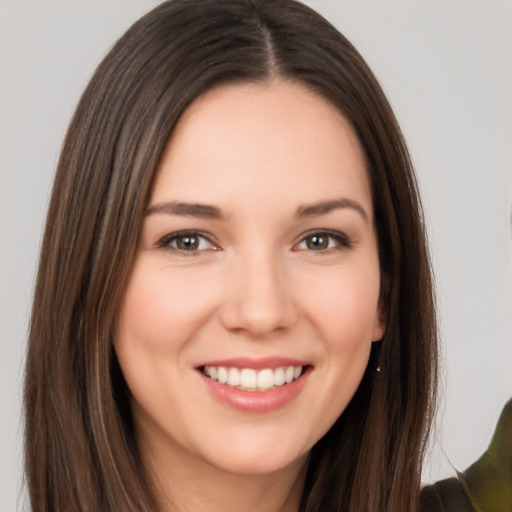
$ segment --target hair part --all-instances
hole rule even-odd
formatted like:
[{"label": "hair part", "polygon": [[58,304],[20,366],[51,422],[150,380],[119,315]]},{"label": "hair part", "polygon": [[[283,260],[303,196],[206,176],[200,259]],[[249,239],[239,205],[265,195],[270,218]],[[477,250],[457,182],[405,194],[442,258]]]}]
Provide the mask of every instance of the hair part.
[{"label": "hair part", "polygon": [[339,511],[412,511],[417,503],[422,460],[435,403],[437,371],[437,343],[433,286],[420,200],[413,167],[397,121],[376,79],[354,47],[327,21],[307,7],[295,1],[233,0],[175,0],[158,6],[133,25],[102,61],[80,100],[67,133],[58,166],[48,212],[34,297],[25,375],[25,468],[32,507],[39,511],[153,511],[159,509],[153,483],[138,453],[128,390],[112,347],[118,312],[137,251],[138,239],[155,172],[166,144],[183,111],[203,92],[226,83],[241,82],[269,83],[275,78],[299,82],[332,103],[351,122],[364,151],[372,191],[382,277],[381,293],[386,313],[386,333],[381,342],[374,343],[369,365],[355,396],[333,427],[312,449],[300,512]]}]

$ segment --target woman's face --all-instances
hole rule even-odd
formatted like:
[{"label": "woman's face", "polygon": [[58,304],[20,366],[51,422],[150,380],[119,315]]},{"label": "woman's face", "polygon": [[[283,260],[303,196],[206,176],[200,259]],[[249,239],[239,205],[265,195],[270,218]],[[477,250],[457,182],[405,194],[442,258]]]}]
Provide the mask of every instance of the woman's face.
[{"label": "woman's face", "polygon": [[358,387],[368,361],[372,341],[382,338],[383,330],[379,308],[379,264],[370,189],[361,148],[348,122],[326,101],[297,83],[276,81],[268,85],[224,85],[203,95],[190,106],[179,122],[160,163],[141,234],[140,247],[121,308],[114,345],[131,395],[139,443],[162,460],[185,460],[189,468],[202,465],[240,474],[265,474],[303,461],[306,454],[342,413]]}]

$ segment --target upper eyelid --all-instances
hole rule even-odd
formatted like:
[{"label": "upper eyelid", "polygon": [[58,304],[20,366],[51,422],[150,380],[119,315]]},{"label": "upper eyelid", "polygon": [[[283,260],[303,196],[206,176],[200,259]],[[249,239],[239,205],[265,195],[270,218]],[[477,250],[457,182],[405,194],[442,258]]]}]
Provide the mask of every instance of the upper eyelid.
[{"label": "upper eyelid", "polygon": [[348,241],[351,239],[348,235],[341,231],[329,229],[313,229],[301,234],[298,239],[297,243],[302,241],[306,238],[313,235],[324,235],[330,237],[343,239]]},{"label": "upper eyelid", "polygon": [[[299,239],[293,244],[292,251],[304,251],[312,253],[310,254],[323,255],[350,249],[353,247],[353,239],[344,233],[336,230],[322,229],[313,229],[301,235]],[[333,240],[336,244],[332,247],[328,247],[324,249],[314,250],[307,248],[301,248],[300,245],[306,243],[307,238],[315,235],[324,236]]]},{"label": "upper eyelid", "polygon": [[189,235],[193,236],[197,236],[203,238],[213,245],[218,246],[218,244],[215,239],[211,234],[198,230],[180,230],[175,232],[169,233],[158,239],[156,243],[157,246],[162,246],[179,237]]}]

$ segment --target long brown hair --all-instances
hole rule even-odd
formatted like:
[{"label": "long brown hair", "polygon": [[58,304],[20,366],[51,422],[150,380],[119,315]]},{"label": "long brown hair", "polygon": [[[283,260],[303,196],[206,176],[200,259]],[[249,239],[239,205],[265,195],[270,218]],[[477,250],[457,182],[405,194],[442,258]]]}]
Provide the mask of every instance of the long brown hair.
[{"label": "long brown hair", "polygon": [[374,346],[366,373],[353,399],[331,430],[312,448],[300,511],[396,512],[416,509],[422,460],[435,403],[437,366],[436,323],[431,273],[420,204],[414,172],[401,131],[380,86],[358,52],[333,26],[301,2],[282,0],[177,0],[163,3],[134,24],[103,60],[82,96],[68,130],[58,166],[48,212],[34,299],[25,376],[25,469],[33,511],[141,512],[158,510],[157,500],[137,452],[128,390],[112,348],[116,317],[133,263],[152,180],[164,148],[183,110],[204,91],[223,83],[238,81],[266,83],[276,77],[300,82],[335,105],[353,125],[364,150],[372,189],[382,275],[381,293],[387,316],[385,337]]}]

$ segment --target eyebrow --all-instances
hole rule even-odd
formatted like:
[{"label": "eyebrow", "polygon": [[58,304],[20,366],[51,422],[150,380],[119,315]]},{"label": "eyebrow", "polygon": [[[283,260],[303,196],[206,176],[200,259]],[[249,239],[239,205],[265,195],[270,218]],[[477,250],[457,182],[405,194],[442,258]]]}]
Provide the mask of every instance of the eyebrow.
[{"label": "eyebrow", "polygon": [[181,216],[188,216],[209,219],[222,220],[224,219],[224,215],[220,209],[214,206],[203,204],[172,201],[173,202],[168,202],[158,203],[150,207],[146,212],[146,216],[158,213]]},{"label": "eyebrow", "polygon": [[297,210],[295,216],[299,218],[324,215],[329,213],[334,210],[339,209],[349,208],[354,210],[361,215],[361,217],[368,223],[369,217],[365,209],[356,201],[346,198],[338,199],[301,206]]},{"label": "eyebrow", "polygon": [[[220,220],[225,220],[225,216],[220,208],[206,204],[173,201],[158,203],[148,208],[145,215],[160,214],[164,214],[182,216],[188,216],[207,219]],[[364,220],[368,223],[368,215],[363,207],[356,201],[346,198],[332,200],[301,206],[296,210],[295,217],[300,218],[318,216],[327,214],[334,210],[348,208],[352,209],[359,213]]]}]

